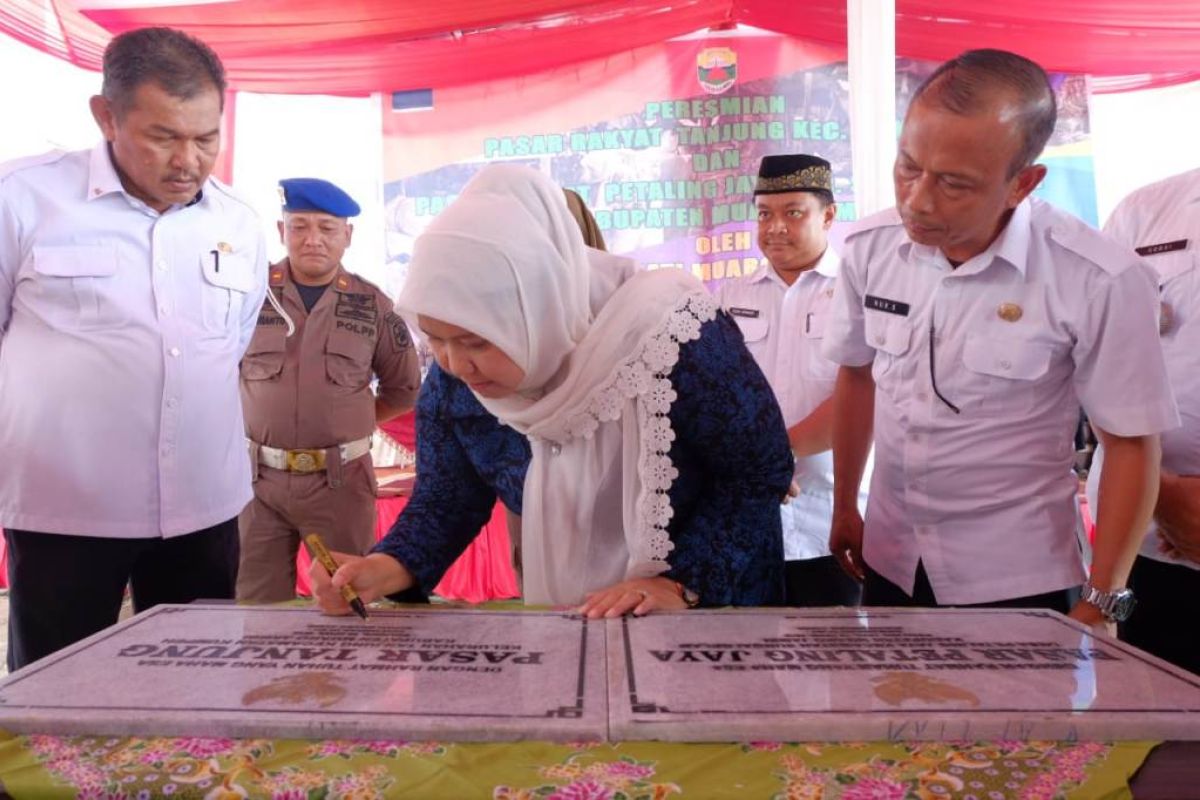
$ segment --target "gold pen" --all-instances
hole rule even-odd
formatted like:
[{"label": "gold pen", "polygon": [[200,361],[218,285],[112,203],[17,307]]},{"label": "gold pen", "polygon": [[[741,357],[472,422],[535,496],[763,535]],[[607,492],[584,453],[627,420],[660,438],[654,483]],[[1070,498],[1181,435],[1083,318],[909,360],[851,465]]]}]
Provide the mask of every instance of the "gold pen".
[{"label": "gold pen", "polygon": [[[318,533],[310,533],[303,537],[313,557],[328,571],[331,577],[336,571],[338,566]],[[369,617],[364,604],[350,584],[345,584],[340,590],[342,596],[350,606],[352,610],[365,620]]]}]

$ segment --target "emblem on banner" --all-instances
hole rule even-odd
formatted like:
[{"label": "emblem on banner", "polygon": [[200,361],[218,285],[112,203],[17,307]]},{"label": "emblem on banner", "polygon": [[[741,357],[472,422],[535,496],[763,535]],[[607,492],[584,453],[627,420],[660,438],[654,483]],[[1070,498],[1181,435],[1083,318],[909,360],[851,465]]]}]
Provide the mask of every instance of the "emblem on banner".
[{"label": "emblem on banner", "polygon": [[703,49],[697,56],[697,68],[699,85],[709,94],[721,94],[735,84],[737,75],[737,54],[732,48],[724,47]]}]

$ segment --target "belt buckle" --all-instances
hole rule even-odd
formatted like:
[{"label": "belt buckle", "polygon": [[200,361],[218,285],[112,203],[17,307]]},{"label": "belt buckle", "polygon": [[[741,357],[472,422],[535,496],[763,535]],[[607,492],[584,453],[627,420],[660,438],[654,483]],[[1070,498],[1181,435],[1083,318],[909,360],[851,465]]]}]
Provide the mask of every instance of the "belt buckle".
[{"label": "belt buckle", "polygon": [[310,473],[325,470],[325,452],[321,450],[289,450],[286,454],[287,467],[289,471],[300,473]]}]

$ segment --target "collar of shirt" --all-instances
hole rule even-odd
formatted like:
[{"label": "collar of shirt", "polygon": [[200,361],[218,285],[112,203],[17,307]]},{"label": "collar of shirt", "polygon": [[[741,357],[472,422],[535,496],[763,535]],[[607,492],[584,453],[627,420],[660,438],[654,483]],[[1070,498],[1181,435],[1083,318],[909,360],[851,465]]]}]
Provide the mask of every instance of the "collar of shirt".
[{"label": "collar of shirt", "polygon": [[[828,245],[814,267],[803,272],[795,283],[797,284],[808,276],[815,274],[830,278],[837,278],[840,262],[840,256]],[[758,268],[749,278],[749,283],[759,283],[765,281],[770,281],[774,282],[784,289],[790,288],[778,274],[768,260],[764,259]]]},{"label": "collar of shirt", "polygon": [[827,277],[836,278],[838,274],[840,265],[840,257],[833,247],[827,245],[825,250],[815,267],[811,272],[815,272]]},{"label": "collar of shirt", "polygon": [[88,201],[113,193],[123,193],[124,189],[121,183],[120,178],[112,162],[107,141],[103,140],[92,149],[90,156],[87,196]]},{"label": "collar of shirt", "polygon": [[[1008,222],[993,242],[982,252],[957,267],[958,274],[974,274],[988,268],[995,259],[1000,259],[1011,265],[1024,277],[1027,272],[1027,264],[1032,232],[1031,200],[1027,197],[1014,210]],[[939,248],[914,242],[904,235],[898,249],[900,258],[910,263],[927,263],[949,272],[951,267],[944,254]]]},{"label": "collar of shirt", "polygon": [[[352,293],[354,289],[354,276],[345,268],[343,264],[339,264],[327,285],[331,288],[341,293]],[[290,259],[285,256],[277,265],[284,268],[283,277],[285,283],[297,284],[290,266]]]},{"label": "collar of shirt", "polygon": [[[108,142],[102,139],[92,150],[90,154],[87,195],[88,202],[113,193],[122,193],[137,207],[152,213],[157,213],[142,201],[126,192],[112,159]],[[201,202],[204,196],[203,186],[193,199],[181,207],[189,207]],[[182,206],[174,205],[172,209],[179,208]]]},{"label": "collar of shirt", "polygon": [[352,274],[347,271],[343,264],[339,264],[332,283],[332,288],[339,293],[355,293],[356,286]]},{"label": "collar of shirt", "polygon": [[[312,310],[304,307],[297,284],[291,271],[290,260],[285,256],[276,266],[284,267],[282,289],[282,297],[288,299],[295,308],[301,310],[305,315],[310,314]],[[327,288],[336,293],[353,293],[355,289],[354,276],[340,263]]]}]

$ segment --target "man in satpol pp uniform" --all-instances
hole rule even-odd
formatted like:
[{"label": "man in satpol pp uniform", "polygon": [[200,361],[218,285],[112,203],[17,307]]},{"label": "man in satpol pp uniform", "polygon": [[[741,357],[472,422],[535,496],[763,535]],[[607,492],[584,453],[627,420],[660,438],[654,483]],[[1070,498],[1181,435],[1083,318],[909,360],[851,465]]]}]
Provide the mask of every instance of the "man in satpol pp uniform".
[{"label": "man in satpol pp uniform", "polygon": [[12,671],[116,623],[127,584],[136,612],[158,604],[233,597],[238,559],[237,516],[251,496],[236,375],[265,289],[267,260],[259,222],[251,207],[210,174],[218,154],[225,79],[220,60],[205,44],[176,30],[144,28],[116,36],[104,52],[102,89],[90,106],[104,139],[89,150],[51,153],[0,166],[0,453],[0,520],[8,543],[10,594],[8,665]]},{"label": "man in satpol pp uniform", "polygon": [[[1120,203],[1108,220],[1104,232],[1138,252],[1150,269],[1159,290],[1159,339],[1183,425],[1162,435],[1162,460],[1158,497],[1154,515],[1130,575],[1130,587],[1139,597],[1132,614],[1119,628],[1120,638],[1200,676],[1200,635],[1184,630],[1179,622],[1200,608],[1200,168],[1139,189]],[[1088,477],[1089,498],[1094,504],[1107,471],[1105,449],[1100,447]]]},{"label": "man in satpol pp uniform", "polygon": [[749,276],[723,283],[717,291],[718,300],[740,327],[747,346],[770,383],[783,413],[796,463],[794,480],[799,492],[781,507],[786,565],[786,603],[795,606],[858,605],[860,590],[858,582],[843,571],[830,552],[828,542],[832,515],[833,467],[831,451],[832,397],[838,365],[821,354],[820,347],[832,302],[840,258],[828,244],[828,232],[836,215],[830,162],[812,155],[769,155],[762,159],[755,189],[758,244],[767,261]]},{"label": "man in satpol pp uniform", "polygon": [[277,225],[288,256],[270,269],[266,302],[262,304],[255,333],[241,365],[241,390],[254,479],[254,498],[240,516],[241,558],[237,587],[238,599],[256,602],[275,602],[295,597],[295,559],[302,534],[319,532],[332,550],[362,554],[375,543],[375,479],[369,451],[374,426],[413,407],[420,381],[417,355],[404,322],[392,310],[392,303],[379,288],[343,268],[342,259],[354,231],[348,219],[359,214],[359,205],[335,184],[319,179],[299,178],[280,181],[284,217]]},{"label": "man in satpol pp uniform", "polygon": [[[1132,607],[1125,580],[1150,516],[1158,489],[1159,433],[1179,424],[1158,340],[1155,287],[1134,254],[1074,217],[1029,196],[1047,173],[1036,161],[1054,129],[1057,103],[1044,70],[1024,57],[998,50],[976,50],[945,63],[919,88],[906,113],[894,168],[897,207],[860,221],[847,235],[825,352],[841,364],[834,399],[835,504],[831,548],[850,572],[864,575],[864,605],[1051,607],[1093,626],[1121,620]],[[1081,404],[1095,427],[1109,458],[1099,500],[1094,552],[1087,570],[1078,546],[1073,437]],[[873,433],[875,464],[865,522],[856,508],[857,488]]]}]

